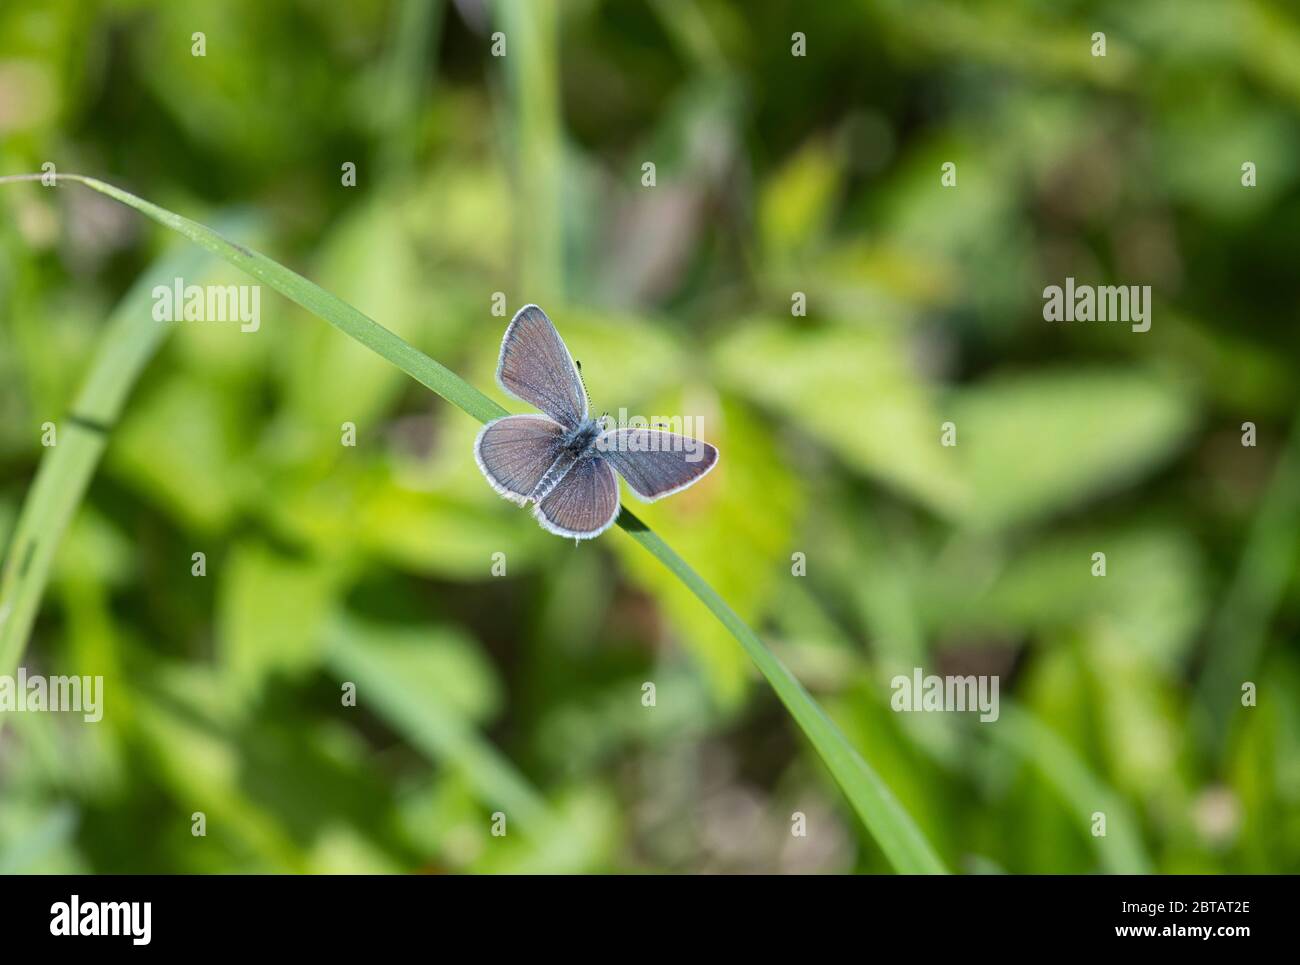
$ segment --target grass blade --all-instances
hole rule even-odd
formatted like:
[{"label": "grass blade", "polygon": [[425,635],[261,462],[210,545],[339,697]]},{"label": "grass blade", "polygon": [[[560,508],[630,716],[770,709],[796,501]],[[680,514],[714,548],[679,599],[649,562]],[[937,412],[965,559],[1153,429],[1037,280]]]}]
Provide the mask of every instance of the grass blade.
[{"label": "grass blade", "polygon": [[1245,548],[1221,606],[1212,624],[1197,687],[1199,717],[1193,719],[1208,747],[1220,761],[1227,749],[1234,713],[1241,710],[1241,685],[1256,676],[1270,628],[1293,574],[1297,557],[1296,533],[1300,528],[1300,416],[1296,419],[1260,506],[1251,522]]},{"label": "grass blade", "polygon": [[170,329],[153,321],[150,312],[150,291],[156,283],[171,283],[172,278],[197,274],[209,256],[188,246],[148,268],[121,301],[108,322],[100,350],[67,418],[56,420],[57,444],[44,453],[13,533],[0,577],[0,676],[14,673],[30,632],[60,539],[85,493],[131,387]]},{"label": "grass blade", "polygon": [[[802,729],[895,869],[904,873],[942,873],[946,869],[921,832],[898,801],[791,672],[698,574],[626,507],[618,518],[619,525],[681,580],[698,597],[740,643]],[[451,403],[483,422],[506,413],[503,408],[446,368],[352,306],[263,254],[231,241],[210,228],[162,208],[107,183],[83,175],[59,174],[57,180],[77,182],[135,209],[237,267],[360,342]],[[41,175],[0,176],[0,183],[40,180]],[[17,638],[18,653],[0,649],[0,656],[16,661],[26,634]],[[0,614],[9,601],[0,592]]]},{"label": "grass blade", "polygon": [[509,49],[504,59],[512,123],[508,130],[513,142],[511,153],[515,161],[512,175],[520,202],[519,220],[523,235],[529,239],[520,249],[521,283],[533,301],[541,303],[559,296],[563,291],[562,238],[563,234],[560,107],[558,65],[559,4],[551,0],[502,0],[494,9],[508,43],[509,38],[529,37],[529,41]]},{"label": "grass blade", "polygon": [[673,549],[625,508],[617,522],[635,539],[689,587],[743,647],[817,751],[895,868],[904,873],[943,873],[945,869],[924,836],[887,787],[851,745],[844,735],[788,668],[773,653],[717,593]]},{"label": "grass blade", "polygon": [[1136,817],[1120,795],[1094,774],[1066,740],[1030,712],[1004,702],[1001,711],[1001,725],[996,733],[998,739],[1036,767],[1070,810],[1079,829],[1091,827],[1093,813],[1100,811],[1107,815],[1107,835],[1091,837],[1105,871],[1111,874],[1152,874],[1151,862],[1144,849]]},{"label": "grass blade", "polygon": [[410,737],[412,743],[431,760],[443,762],[457,769],[482,801],[505,810],[529,833],[540,839],[558,831],[558,823],[546,802],[478,730],[439,701],[416,695],[404,686],[397,669],[382,651],[359,641],[383,636],[382,628],[360,626],[340,615],[326,629],[328,662],[340,679],[355,681],[368,693],[375,695],[379,714],[396,730]]}]

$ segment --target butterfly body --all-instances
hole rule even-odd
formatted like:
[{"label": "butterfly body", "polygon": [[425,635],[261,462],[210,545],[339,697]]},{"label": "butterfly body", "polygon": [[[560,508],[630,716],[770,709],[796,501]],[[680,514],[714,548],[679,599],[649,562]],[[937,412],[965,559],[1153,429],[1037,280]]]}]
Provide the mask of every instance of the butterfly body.
[{"label": "butterfly body", "polygon": [[524,306],[506,329],[496,376],[506,393],[536,406],[545,414],[508,415],[484,425],[474,444],[475,460],[491,486],[502,496],[521,505],[532,504],[539,523],[550,532],[578,540],[594,538],[610,526],[618,515],[619,499],[616,469],[637,496],[648,502],[687,488],[715,466],[719,454],[712,445],[660,430],[607,428],[604,419],[591,419],[585,391],[578,370],[550,320],[536,305]]},{"label": "butterfly body", "polygon": [[597,441],[604,431],[603,424],[598,420],[589,417],[567,432],[563,438],[563,444],[566,450],[572,452],[575,456],[580,457],[595,451]]}]

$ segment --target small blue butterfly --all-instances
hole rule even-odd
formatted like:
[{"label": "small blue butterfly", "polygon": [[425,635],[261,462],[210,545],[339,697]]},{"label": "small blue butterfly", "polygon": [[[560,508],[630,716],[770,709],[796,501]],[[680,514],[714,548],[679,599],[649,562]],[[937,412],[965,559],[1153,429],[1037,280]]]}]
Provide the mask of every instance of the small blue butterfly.
[{"label": "small blue butterfly", "polygon": [[534,504],[534,515],[545,530],[574,539],[593,539],[612,525],[620,510],[616,469],[639,499],[650,502],[685,489],[707,474],[718,462],[716,447],[663,430],[644,428],[607,428],[604,420],[592,419],[580,373],[552,322],[538,306],[529,304],[516,313],[505,333],[496,378],[506,394],[537,407],[545,414],[508,415],[485,424],[474,442],[476,463],[497,493],[521,505]]}]

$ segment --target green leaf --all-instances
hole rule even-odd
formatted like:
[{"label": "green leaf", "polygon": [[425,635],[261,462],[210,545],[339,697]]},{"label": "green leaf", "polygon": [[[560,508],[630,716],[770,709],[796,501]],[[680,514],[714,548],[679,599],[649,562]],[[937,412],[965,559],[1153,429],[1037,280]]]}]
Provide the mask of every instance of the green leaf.
[{"label": "green leaf", "polygon": [[79,819],[76,809],[69,803],[63,802],[52,807],[30,805],[18,800],[12,800],[0,809],[0,875],[51,873],[84,873],[74,855],[72,845]]},{"label": "green leaf", "polygon": [[840,188],[842,161],[832,146],[824,141],[814,141],[805,147],[779,171],[765,182],[759,201],[758,217],[760,234],[767,255],[779,262],[803,253],[820,239],[828,226]]},{"label": "green leaf", "polygon": [[950,451],[939,447],[941,419],[930,389],[913,369],[903,337],[889,329],[864,330],[842,327],[798,331],[777,323],[759,321],[746,325],[717,346],[716,359],[722,377],[736,390],[786,415],[856,469],[867,473],[938,511],[954,514],[965,496]]},{"label": "green leaf", "polygon": [[[1018,546],[1015,555],[1002,563],[1000,550],[981,541],[953,548],[947,560],[916,576],[913,594],[932,634],[940,636],[950,632],[1006,634],[1067,632],[1088,625],[1102,625],[1125,641],[1129,649],[1154,665],[1177,666],[1185,659],[1204,614],[1206,588],[1201,551],[1189,534],[1148,525],[1058,533]],[[1093,576],[1093,553],[1106,553],[1106,576]],[[971,579],[974,559],[984,560],[989,583]]]},{"label": "green leaf", "polygon": [[317,562],[289,559],[253,541],[235,545],[225,557],[208,557],[206,578],[219,580],[217,631],[221,658],[241,694],[252,694],[274,672],[298,673],[316,666],[320,656],[320,630],[333,604],[337,581],[334,573]]},{"label": "green leaf", "polygon": [[1043,372],[992,379],[953,394],[946,415],[957,426],[957,453],[970,487],[970,498],[961,516],[974,529],[994,529],[1022,523],[1074,505],[1137,480],[1175,451],[1192,426],[1192,408],[1186,393],[1173,384],[1139,371]]},{"label": "green leaf", "polygon": [[403,690],[408,704],[433,700],[450,713],[478,725],[486,724],[498,714],[504,701],[501,685],[490,662],[476,642],[450,627],[397,625],[389,627],[377,623],[350,620],[333,631],[336,641],[330,648],[337,664],[351,666],[359,662],[388,688]]},{"label": "green leaf", "polygon": [[108,462],[109,472],[122,477],[176,515],[183,523],[209,533],[223,527],[237,510],[243,495],[240,484],[232,485],[231,480],[241,480],[240,437],[217,388],[199,381],[176,376],[131,409],[117,432]]}]

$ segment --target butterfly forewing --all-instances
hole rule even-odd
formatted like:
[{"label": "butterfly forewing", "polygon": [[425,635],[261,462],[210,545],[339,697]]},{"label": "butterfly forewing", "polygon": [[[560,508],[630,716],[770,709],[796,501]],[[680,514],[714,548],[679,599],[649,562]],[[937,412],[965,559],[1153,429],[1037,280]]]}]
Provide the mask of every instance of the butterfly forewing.
[{"label": "butterfly forewing", "polygon": [[577,462],[564,476],[551,492],[536,505],[534,512],[543,527],[554,533],[572,538],[585,539],[597,536],[612,524],[619,511],[619,497],[617,479],[612,468],[601,458],[588,455]]},{"label": "butterfly forewing", "polygon": [[507,329],[503,341],[497,375],[502,388],[511,395],[536,407],[567,428],[574,428],[588,415],[588,407],[585,392],[573,360],[554,326],[544,312],[535,305],[527,305],[516,314]]},{"label": "butterfly forewing", "polygon": [[533,414],[504,416],[485,425],[476,439],[474,450],[479,467],[497,492],[522,505],[554,462],[560,450],[565,429],[549,417]]},{"label": "butterfly forewing", "polygon": [[714,446],[667,431],[651,429],[618,428],[604,433],[597,443],[598,451],[623,477],[636,495],[645,501],[653,501],[681,490],[695,483],[716,465],[719,453]]}]

